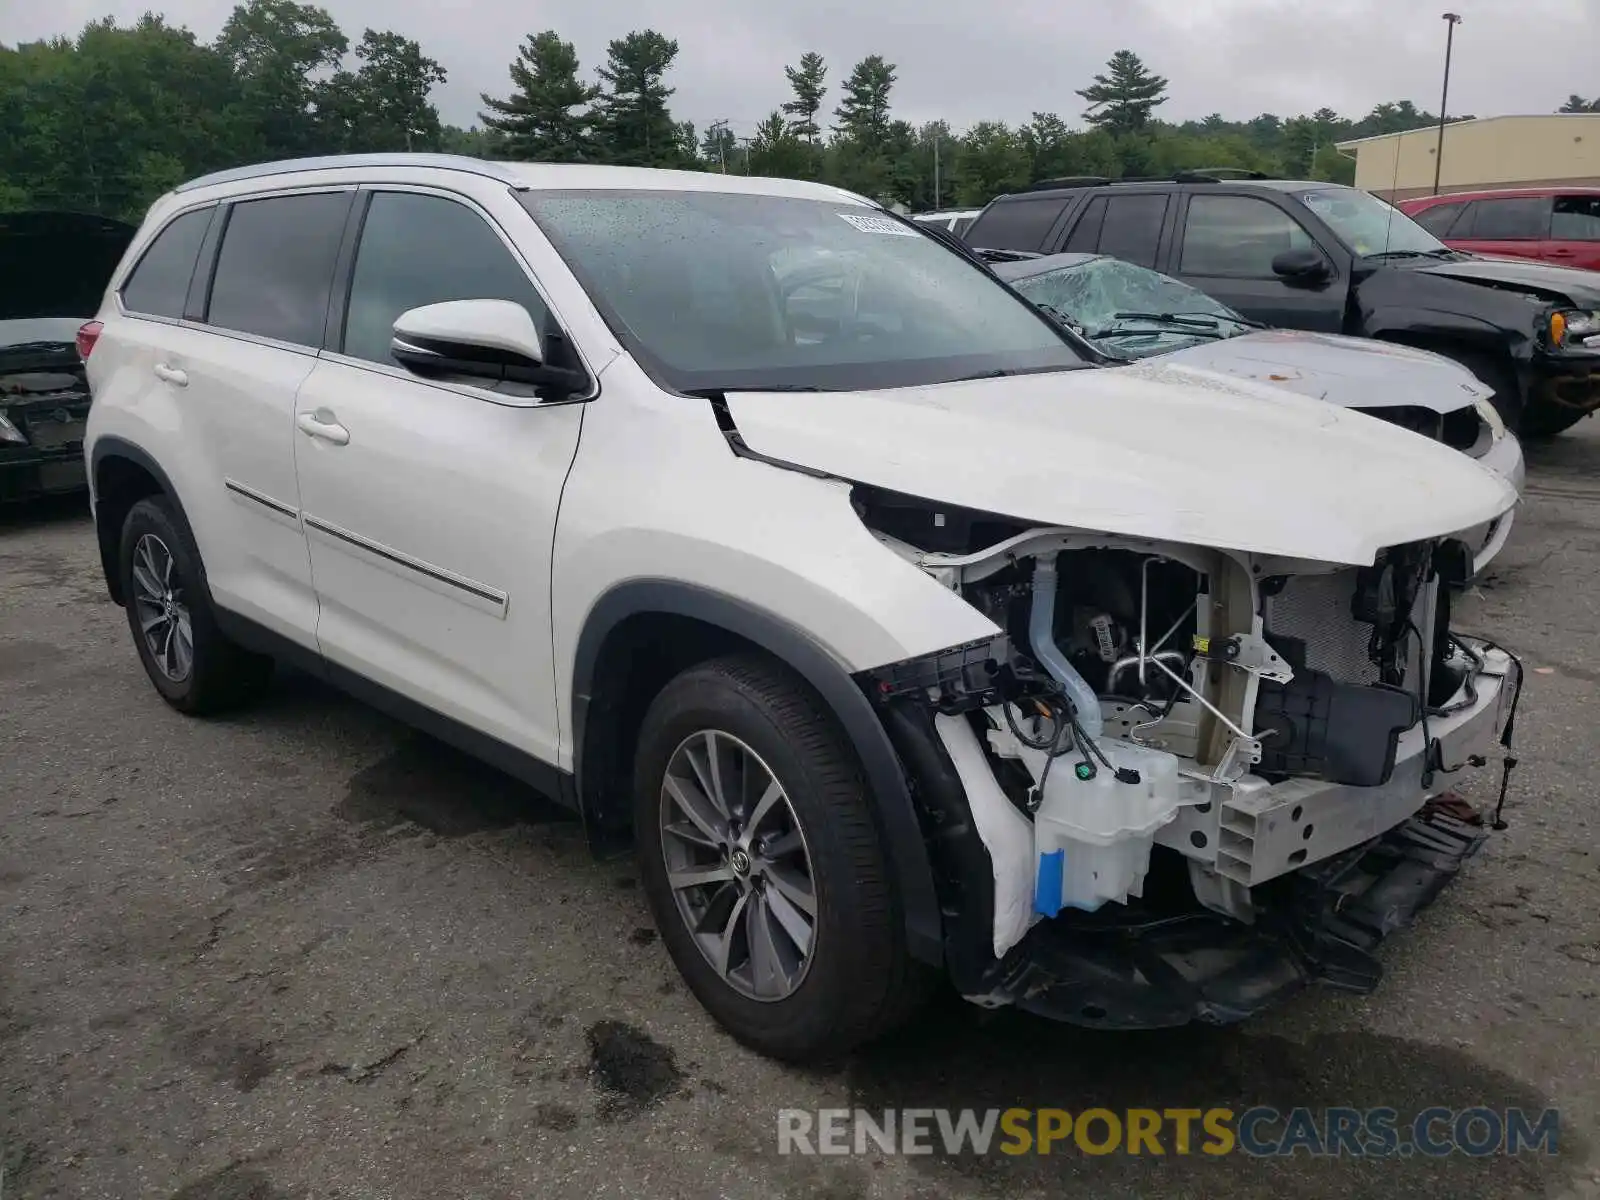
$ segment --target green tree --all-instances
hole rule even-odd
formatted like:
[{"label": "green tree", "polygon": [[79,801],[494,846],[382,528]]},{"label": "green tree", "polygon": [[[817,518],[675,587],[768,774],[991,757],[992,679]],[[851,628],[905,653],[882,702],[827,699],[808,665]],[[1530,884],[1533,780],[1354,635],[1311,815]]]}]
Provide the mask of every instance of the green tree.
[{"label": "green tree", "polygon": [[1108,74],[1095,75],[1093,84],[1076,92],[1091,105],[1083,115],[1089,123],[1114,135],[1140,133],[1150,122],[1153,108],[1166,102],[1167,80],[1150,72],[1134,52],[1125,49],[1116,51],[1108,62]]},{"label": "green tree", "polygon": [[843,86],[841,102],[835,111],[837,122],[834,127],[838,138],[855,143],[862,150],[869,153],[880,151],[888,134],[891,89],[896,78],[896,68],[888,63],[879,55],[873,54],[856,64]]},{"label": "green tree", "polygon": [[291,0],[249,0],[233,10],[216,41],[217,50],[230,62],[241,86],[244,110],[254,129],[259,157],[281,157],[313,153],[322,148],[323,137],[318,123],[318,107],[328,87],[318,76],[338,69],[348,49],[348,39],[325,9]]},{"label": "green tree", "polygon": [[0,187],[4,206],[64,207],[136,220],[155,197],[181,179],[256,156],[252,130],[242,114],[240,89],[229,62],[186,29],[170,26],[161,18],[149,14],[128,28],[108,19],[88,24],[75,40],[63,38],[0,49]]},{"label": "green tree", "polygon": [[794,94],[792,99],[783,103],[781,109],[788,116],[790,129],[797,137],[815,145],[822,135],[817,119],[826,94],[826,66],[821,54],[806,51],[797,67],[785,66],[785,74]]},{"label": "green tree", "polygon": [[600,92],[598,88],[579,81],[579,60],[574,45],[560,38],[554,30],[526,36],[509,68],[513,91],[505,100],[482,93],[481,99],[487,110],[479,114],[485,129],[501,136],[499,151],[507,158],[530,161],[573,162],[594,156],[590,136],[593,118],[588,109]]},{"label": "green tree", "polygon": [[1020,189],[1030,181],[1031,165],[1030,147],[1026,139],[1003,123],[992,121],[980,121],[971,128],[961,140],[958,179],[958,201],[964,206],[980,206],[997,195]]},{"label": "green tree", "polygon": [[739,167],[738,140],[726,124],[718,123],[708,128],[699,145],[699,152],[708,169],[726,172],[735,172]]},{"label": "green tree", "polygon": [[678,53],[678,43],[653,30],[642,30],[609,42],[607,63],[597,71],[605,86],[596,109],[596,131],[610,161],[640,166],[681,167],[693,158],[693,144],[684,147],[681,128],[674,122],[667,104],[675,89],[666,86],[664,80]]},{"label": "green tree", "polygon": [[487,159],[504,159],[514,157],[508,150],[507,137],[498,130],[476,126],[464,129],[456,126],[444,125],[441,131],[441,147],[445,152]]},{"label": "green tree", "polygon": [[748,168],[751,175],[791,178],[808,178],[816,171],[815,148],[797,133],[791,120],[786,119],[783,110],[773,112],[758,125],[748,147]]},{"label": "green tree", "polygon": [[327,147],[358,151],[433,151],[441,148],[443,135],[438,113],[428,97],[433,86],[446,80],[446,70],[435,60],[422,54],[420,44],[395,32],[367,29],[354,54],[361,64],[357,72],[339,71],[321,88],[318,113]]},{"label": "green tree", "polygon": [[1600,96],[1591,101],[1575,93],[1570,95],[1568,99],[1557,111],[1563,114],[1600,113]]}]

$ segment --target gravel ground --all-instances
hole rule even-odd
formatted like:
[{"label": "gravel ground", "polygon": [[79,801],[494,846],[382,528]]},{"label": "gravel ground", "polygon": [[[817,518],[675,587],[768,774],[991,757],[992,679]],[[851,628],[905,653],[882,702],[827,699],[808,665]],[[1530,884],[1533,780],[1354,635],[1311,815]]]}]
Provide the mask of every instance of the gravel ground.
[{"label": "gravel ground", "polygon": [[[1590,774],[1596,767],[1593,709],[1600,677],[1600,421],[1532,452],[1532,485],[1510,544],[1459,620],[1524,654],[1529,668],[1509,822],[1439,903],[1383,951],[1389,975],[1368,998],[1314,990],[1242,1028],[1109,1037],[940,1001],[907,1033],[831,1071],[794,1072],[753,1056],[723,1036],[684,991],[653,931],[629,861],[593,861],[575,822],[521,787],[304,678],[283,678],[263,706],[227,721],[187,721],[161,704],[137,665],[121,610],[106,601],[81,501],[0,512],[0,1193],[13,1196],[268,1200],[308,1197],[754,1197],[1227,1196],[1231,1198],[1600,1196],[1600,851]],[[1029,1156],[813,1159],[777,1155],[776,1109],[834,1106],[1208,1106],[1560,1107],[1560,1152],[1553,1156],[1386,1160]],[[1482,803],[1494,784],[1487,771],[1464,791]]]}]

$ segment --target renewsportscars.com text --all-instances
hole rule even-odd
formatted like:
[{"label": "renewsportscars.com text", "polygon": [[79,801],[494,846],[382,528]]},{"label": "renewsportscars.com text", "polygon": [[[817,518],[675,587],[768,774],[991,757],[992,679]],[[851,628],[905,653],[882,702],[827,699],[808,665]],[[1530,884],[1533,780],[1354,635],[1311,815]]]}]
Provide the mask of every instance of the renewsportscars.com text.
[{"label": "renewsportscars.com text", "polygon": [[826,1155],[881,1153],[965,1155],[1125,1154],[1138,1156],[1243,1154],[1254,1157],[1435,1157],[1558,1152],[1559,1110],[1430,1107],[1406,1114],[1392,1108],[1295,1108],[1285,1111],[1259,1105],[1239,1112],[1224,1107],[1109,1110],[1105,1108],[1069,1109],[782,1109],[777,1116],[779,1154]]}]

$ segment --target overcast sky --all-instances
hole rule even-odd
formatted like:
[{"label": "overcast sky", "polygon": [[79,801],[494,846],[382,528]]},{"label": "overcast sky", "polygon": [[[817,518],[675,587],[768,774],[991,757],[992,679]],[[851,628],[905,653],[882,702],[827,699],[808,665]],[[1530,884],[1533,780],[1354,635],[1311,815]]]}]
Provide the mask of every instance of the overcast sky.
[{"label": "overcast sky", "polygon": [[[1347,115],[1361,115],[1380,101],[1409,98],[1432,112],[1438,107],[1446,28],[1440,14],[1448,3],[1465,18],[1456,30],[1450,112],[1550,112],[1572,93],[1600,96],[1600,0],[1089,0],[683,0],[671,6],[637,0],[542,0],[535,4],[499,0],[326,0],[327,7],[355,42],[365,27],[392,28],[418,40],[449,72],[449,82],[434,94],[446,121],[464,125],[475,122],[480,91],[507,92],[506,64],[522,34],[552,27],[577,46],[586,76],[604,57],[606,42],[635,28],[654,27],[679,41],[673,112],[699,126],[727,117],[741,135],[788,96],[782,67],[817,49],[830,64],[828,111],[838,102],[836,86],[856,60],[875,51],[899,68],[892,101],[896,115],[917,122],[943,116],[959,129],[978,119],[1025,120],[1033,110],[1056,111],[1076,125],[1084,104],[1075,94],[1119,47],[1132,49],[1172,84],[1162,117],[1181,120],[1214,112],[1241,119],[1267,111],[1289,116],[1325,105]],[[10,44],[77,31],[86,21],[110,14],[125,22],[152,7],[208,39],[217,33],[233,0],[0,0],[0,43]]]}]

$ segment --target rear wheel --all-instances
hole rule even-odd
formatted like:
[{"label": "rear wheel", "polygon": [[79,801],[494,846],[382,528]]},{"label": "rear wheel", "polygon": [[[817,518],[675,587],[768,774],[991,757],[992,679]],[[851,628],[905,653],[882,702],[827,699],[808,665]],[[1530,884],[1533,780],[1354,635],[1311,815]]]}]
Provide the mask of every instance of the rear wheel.
[{"label": "rear wheel", "polygon": [[1529,438],[1549,438],[1560,434],[1590,414],[1586,411],[1572,409],[1549,401],[1528,407],[1522,416],[1522,434]]},{"label": "rear wheel", "polygon": [[273,660],[241,649],[219,630],[204,586],[199,553],[185,519],[164,495],[142,499],[129,510],[120,541],[120,566],[127,617],[139,657],[154,687],[172,707],[197,716],[229,707],[254,696],[269,679]]},{"label": "rear wheel", "polygon": [[651,705],[641,731],[635,774],[635,834],[644,888],[664,943],[697,999],[738,1039],[763,1053],[789,1060],[814,1060],[845,1052],[882,1031],[912,1009],[927,980],[906,953],[898,907],[864,782],[852,754],[808,687],[767,659],[740,656],[698,664],[671,681]]}]

